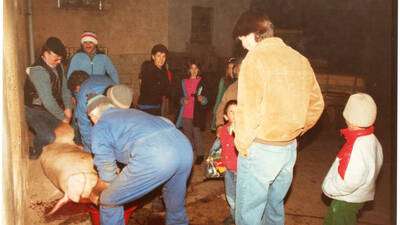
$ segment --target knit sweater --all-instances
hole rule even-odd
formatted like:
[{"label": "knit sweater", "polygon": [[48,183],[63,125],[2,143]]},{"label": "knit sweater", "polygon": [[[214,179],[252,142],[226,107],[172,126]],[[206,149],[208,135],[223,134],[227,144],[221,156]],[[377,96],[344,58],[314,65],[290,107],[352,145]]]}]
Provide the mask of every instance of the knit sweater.
[{"label": "knit sweater", "polygon": [[235,117],[235,144],[239,152],[245,155],[250,145],[257,139],[269,142],[288,142],[288,143],[314,126],[322,113],[324,107],[324,103],[320,88],[318,84],[314,73],[308,60],[298,52],[285,44],[280,38],[273,37],[264,39],[248,52],[242,63],[238,81],[238,100],[237,111]]},{"label": "knit sweater", "polygon": [[140,77],[141,81],[140,86],[140,94],[138,102],[139,105],[161,105],[163,96],[169,96],[169,82],[167,76],[167,72],[164,67],[160,69],[156,66],[155,66],[154,62],[145,61],[142,66]]},{"label": "knit sweater", "polygon": [[322,187],[324,194],[331,198],[352,203],[359,203],[373,200],[375,192],[375,182],[381,168],[383,160],[382,147],[378,140],[373,133],[368,135],[359,137],[355,140],[347,166],[346,170],[344,174],[344,178],[342,178],[343,171],[340,171],[340,160],[337,156],[331,167],[323,182]]},{"label": "knit sweater", "polygon": [[57,66],[56,69],[57,73],[53,72],[50,67],[46,66],[43,60],[39,59],[39,62],[37,62],[32,66],[27,68],[27,77],[24,88],[25,92],[25,105],[30,106],[28,107],[37,106],[42,107],[59,120],[63,120],[65,118],[64,111],[66,109],[72,109],[72,104],[71,100],[72,96],[67,86],[67,81],[64,74],[63,66],[61,65]]}]

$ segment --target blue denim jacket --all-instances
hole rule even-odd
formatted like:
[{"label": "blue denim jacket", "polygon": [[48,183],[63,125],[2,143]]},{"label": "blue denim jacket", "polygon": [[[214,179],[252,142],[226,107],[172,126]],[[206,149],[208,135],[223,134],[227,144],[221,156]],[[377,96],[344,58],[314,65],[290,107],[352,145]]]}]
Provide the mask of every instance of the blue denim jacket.
[{"label": "blue denim jacket", "polygon": [[87,114],[87,95],[91,93],[99,94],[103,94],[106,88],[115,84],[111,79],[106,76],[92,76],[87,80],[81,84],[80,89],[76,96],[77,101],[77,105],[75,113],[75,117],[77,121],[78,125],[85,151],[90,152],[91,147],[90,142],[90,133],[92,125],[90,120]]},{"label": "blue denim jacket", "polygon": [[[168,120],[158,116],[154,116],[135,109],[120,109],[112,108],[103,112],[102,116],[92,129],[91,135],[92,145],[92,151],[94,154],[94,163],[98,170],[100,178],[106,182],[110,182],[115,179],[117,170],[116,161],[127,164],[130,157],[136,149],[134,147],[135,145],[161,131],[172,128],[175,129],[174,125]],[[158,140],[152,140],[152,142],[156,142]]]},{"label": "blue denim jacket", "polygon": [[103,54],[95,54],[92,60],[86,53],[82,52],[78,52],[73,56],[69,65],[67,75],[68,79],[74,71],[78,70],[82,70],[86,72],[91,76],[96,75],[107,75],[117,84],[119,84],[119,77],[116,69],[107,55]]}]

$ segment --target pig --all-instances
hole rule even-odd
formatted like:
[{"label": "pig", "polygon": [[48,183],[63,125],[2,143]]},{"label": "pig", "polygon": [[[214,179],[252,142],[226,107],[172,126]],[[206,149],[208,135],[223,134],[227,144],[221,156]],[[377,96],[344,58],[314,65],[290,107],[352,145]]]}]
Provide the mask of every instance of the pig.
[{"label": "pig", "polygon": [[56,187],[64,193],[64,196],[61,198],[47,215],[48,216],[54,213],[66,203],[71,200],[76,203],[81,202],[90,202],[89,197],[98,180],[98,175],[94,167],[92,155],[90,153],[83,151],[82,147],[76,145],[73,141],[74,135],[74,131],[72,127],[65,123],[61,123],[55,130],[55,141],[43,148],[43,152],[40,158],[41,165],[44,173]]}]

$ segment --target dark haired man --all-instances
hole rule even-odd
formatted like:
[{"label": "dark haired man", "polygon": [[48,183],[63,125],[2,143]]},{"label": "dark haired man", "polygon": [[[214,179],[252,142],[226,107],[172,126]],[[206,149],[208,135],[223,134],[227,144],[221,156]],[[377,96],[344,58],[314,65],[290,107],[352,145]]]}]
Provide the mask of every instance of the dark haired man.
[{"label": "dark haired man", "polygon": [[296,157],[297,137],[315,125],[323,110],[324,104],[321,91],[309,62],[305,57],[287,45],[279,38],[273,36],[273,25],[266,15],[257,12],[247,11],[240,16],[233,31],[233,37],[239,39],[248,52],[241,65],[238,87],[237,108],[235,126],[235,144],[239,152],[238,163],[236,206],[235,221],[237,225],[252,225],[265,224],[284,225],[284,198],[291,184]]},{"label": "dark haired man", "polygon": [[55,139],[54,130],[60,122],[70,123],[72,115],[71,94],[68,89],[66,79],[61,61],[66,55],[65,45],[56,37],[49,37],[42,48],[40,56],[33,65],[27,68],[27,75],[24,87],[24,93],[25,110],[28,126],[32,129],[35,134],[33,142],[34,147],[29,149],[29,159],[37,159],[40,155],[44,146],[50,143]]},{"label": "dark haired man", "polygon": [[158,44],[152,47],[151,54],[151,61],[145,61],[142,65],[141,71],[139,77],[141,79],[140,88],[140,94],[138,102],[138,108],[141,110],[154,115],[161,115],[161,105],[163,100],[169,93],[169,82],[167,76],[167,71],[165,67],[166,60],[168,52],[167,48],[163,44]]}]

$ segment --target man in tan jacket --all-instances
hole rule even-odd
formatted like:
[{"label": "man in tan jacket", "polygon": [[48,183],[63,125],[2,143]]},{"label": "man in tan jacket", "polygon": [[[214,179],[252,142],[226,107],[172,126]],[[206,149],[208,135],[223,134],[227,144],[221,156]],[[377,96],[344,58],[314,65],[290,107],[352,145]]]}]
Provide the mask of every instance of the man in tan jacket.
[{"label": "man in tan jacket", "polygon": [[249,51],[242,63],[238,83],[238,100],[235,128],[235,144],[239,152],[237,182],[236,210],[235,221],[237,225],[284,224],[284,198],[291,184],[293,175],[293,169],[296,159],[297,137],[315,125],[323,110],[324,106],[323,98],[312,68],[308,60],[298,52],[288,46],[279,38],[273,36],[273,25],[266,15],[249,11],[242,14],[238,20],[233,31],[234,38],[239,38],[243,46]]}]

